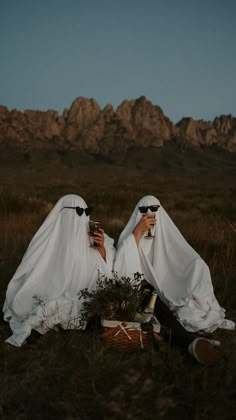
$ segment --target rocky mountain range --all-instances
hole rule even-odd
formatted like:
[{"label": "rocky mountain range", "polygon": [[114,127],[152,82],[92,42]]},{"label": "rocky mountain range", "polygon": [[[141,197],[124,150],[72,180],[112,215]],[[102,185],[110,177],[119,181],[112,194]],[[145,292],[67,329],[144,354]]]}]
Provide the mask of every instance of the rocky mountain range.
[{"label": "rocky mountain range", "polygon": [[115,111],[111,104],[102,109],[95,100],[81,97],[76,98],[69,109],[65,109],[61,116],[55,110],[42,111],[26,110],[22,112],[15,109],[10,111],[4,106],[0,106],[0,144],[22,145],[26,149],[43,148],[54,145],[88,152],[94,154],[108,155],[112,152],[123,152],[135,147],[142,147],[147,148],[151,147],[160,148],[164,146],[169,142],[175,142],[182,146],[189,144],[196,146],[210,146],[215,145],[231,152],[236,151],[236,118],[230,115],[223,115],[216,118],[212,121],[196,120],[189,118],[183,118],[176,125],[165,115],[160,107],[153,104],[143,96],[135,100],[124,100]]}]

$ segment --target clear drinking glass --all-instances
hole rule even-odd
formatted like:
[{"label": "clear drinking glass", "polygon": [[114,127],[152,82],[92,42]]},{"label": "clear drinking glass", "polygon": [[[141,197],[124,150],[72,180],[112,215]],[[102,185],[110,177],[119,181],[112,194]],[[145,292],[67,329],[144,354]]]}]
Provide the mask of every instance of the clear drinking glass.
[{"label": "clear drinking glass", "polygon": [[[100,221],[89,221],[89,231],[91,235],[93,235],[98,232],[101,228],[101,226],[102,226]],[[95,241],[91,238],[90,238],[92,242],[90,245],[92,247],[96,247],[97,245]]]},{"label": "clear drinking glass", "polygon": [[[151,228],[147,230],[149,231],[148,232],[146,236],[143,237],[146,239],[152,239],[156,236],[152,234],[152,232]],[[156,217],[155,218],[155,213],[152,213],[153,218],[155,219]],[[154,227],[155,225],[156,224],[151,225]]]}]

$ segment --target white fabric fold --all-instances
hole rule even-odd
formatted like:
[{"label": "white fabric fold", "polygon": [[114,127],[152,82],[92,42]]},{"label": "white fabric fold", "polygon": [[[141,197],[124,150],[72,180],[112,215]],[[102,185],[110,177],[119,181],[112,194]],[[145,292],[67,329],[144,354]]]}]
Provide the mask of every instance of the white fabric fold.
[{"label": "white fabric fold", "polygon": [[61,198],[56,204],[32,239],[20,264],[9,284],[7,289],[5,302],[3,307],[4,319],[9,322],[13,335],[6,341],[16,346],[21,346],[30,334],[33,328],[42,334],[58,325],[64,328],[78,328],[80,324],[80,313],[81,303],[77,296],[78,291],[86,287],[91,290],[96,286],[99,272],[107,277],[112,277],[112,267],[114,256],[113,240],[105,234],[106,263],[96,248],[90,247],[88,232],[88,225],[89,217],[84,213],[80,217],[74,209],[68,209],[63,207],[74,207],[78,206],[85,209],[87,205],[81,197],[71,194]]},{"label": "white fabric fold", "polygon": [[[160,204],[159,200],[153,196],[145,196],[139,201],[126,226],[120,236],[118,243],[114,267],[114,271],[118,273],[118,275],[131,276],[136,272],[142,273],[147,281],[156,289],[164,303],[171,309],[182,324],[189,331],[197,331],[204,330],[210,332],[219,327],[230,329],[235,329],[235,323],[225,319],[225,310],[221,308],[214,294],[210,272],[207,265],[196,251],[189,245],[173,222]],[[139,206],[149,206],[152,205],[160,205],[159,209],[156,213],[156,225],[153,231],[155,238],[146,240],[143,233],[138,246],[132,233],[135,227],[140,220],[142,216],[139,210]]]}]

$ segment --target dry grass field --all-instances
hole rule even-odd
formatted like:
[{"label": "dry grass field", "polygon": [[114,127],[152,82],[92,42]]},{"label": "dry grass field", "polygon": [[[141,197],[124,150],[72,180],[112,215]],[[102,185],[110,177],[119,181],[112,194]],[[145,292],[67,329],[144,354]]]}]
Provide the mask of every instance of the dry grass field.
[{"label": "dry grass field", "polygon": [[[7,285],[17,267],[30,240],[48,213],[53,204],[64,194],[73,193],[81,195],[94,210],[93,215],[101,220],[107,233],[116,239],[137,202],[143,195],[150,194],[156,195],[185,237],[210,266],[216,296],[223,307],[227,308],[227,318],[236,319],[236,155],[216,150],[179,150],[174,147],[164,151],[148,150],[142,152],[134,151],[122,158],[114,157],[100,159],[62,151],[29,153],[7,149],[1,151],[0,166],[0,300],[2,306]],[[10,333],[8,325],[0,318],[0,369],[1,373],[0,418],[4,420],[39,419],[87,420],[98,419],[133,419],[233,420],[236,406],[236,331],[217,330],[213,336],[221,340],[221,360],[216,366],[208,367],[199,365],[177,349],[171,348],[165,343],[152,350],[129,353],[112,350],[103,346],[93,331],[80,332],[75,331],[50,332],[43,336],[33,333],[24,347],[18,348],[11,347],[4,342]]]}]

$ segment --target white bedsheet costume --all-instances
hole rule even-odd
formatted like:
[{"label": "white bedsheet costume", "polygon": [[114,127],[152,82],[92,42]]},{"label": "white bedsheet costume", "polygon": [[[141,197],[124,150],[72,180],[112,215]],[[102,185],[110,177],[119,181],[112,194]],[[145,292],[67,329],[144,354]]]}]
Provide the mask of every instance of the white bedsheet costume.
[{"label": "white bedsheet costume", "polygon": [[187,331],[197,331],[204,330],[210,332],[214,331],[218,327],[229,329],[234,329],[235,325],[233,321],[225,320],[225,310],[219,306],[214,294],[211,278],[208,266],[194,249],[189,245],[161,205],[156,214],[156,224],[154,231],[155,238],[149,240],[144,238],[147,233],[143,234],[141,238],[138,247],[132,232],[142,216],[139,210],[140,206],[160,205],[160,201],[153,196],[145,196],[138,203],[126,226],[120,236],[118,243],[114,267],[114,270],[120,275],[131,276],[136,272],[143,273],[145,278],[158,292],[162,300],[175,314],[177,318]]},{"label": "white bedsheet costume", "polygon": [[86,287],[90,289],[95,288],[99,270],[101,274],[111,277],[111,273],[114,256],[113,240],[105,234],[106,263],[97,250],[89,246],[88,225],[89,217],[84,213],[80,217],[74,209],[67,209],[66,206],[87,208],[85,201],[77,195],[66,195],[59,200],[31,241],[19,267],[9,283],[3,308],[5,320],[9,322],[13,335],[7,339],[8,343],[18,346],[22,345],[33,329],[43,334],[59,325],[64,329],[79,328],[79,315],[82,302],[78,300],[77,292]]}]

